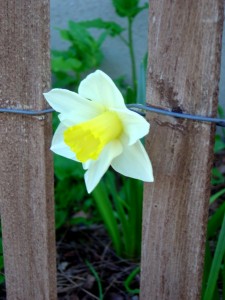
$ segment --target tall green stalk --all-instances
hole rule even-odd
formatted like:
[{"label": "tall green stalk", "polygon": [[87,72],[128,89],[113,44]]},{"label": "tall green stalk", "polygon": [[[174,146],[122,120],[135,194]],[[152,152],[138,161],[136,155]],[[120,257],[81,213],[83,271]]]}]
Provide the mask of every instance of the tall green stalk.
[{"label": "tall green stalk", "polygon": [[135,58],[133,42],[133,30],[132,32],[133,19],[132,17],[128,17],[128,45],[130,54],[131,62],[132,79],[133,87],[135,95],[136,97],[137,91],[137,86],[136,71],[136,67]]}]

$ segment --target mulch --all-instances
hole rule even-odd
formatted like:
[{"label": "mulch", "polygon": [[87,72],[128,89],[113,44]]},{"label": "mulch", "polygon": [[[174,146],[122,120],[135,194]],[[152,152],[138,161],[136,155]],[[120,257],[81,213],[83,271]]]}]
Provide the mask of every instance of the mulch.
[{"label": "mulch", "polygon": [[[139,299],[138,295],[129,295],[124,286],[124,282],[129,274],[139,265],[139,262],[135,262],[123,259],[117,256],[111,247],[111,246],[106,233],[102,226],[92,226],[88,228],[80,226],[81,227],[72,228],[67,232],[57,244],[58,255],[57,259],[58,271],[58,297],[62,300],[85,300],[100,299],[99,292],[98,282],[90,268],[90,263],[99,276],[102,287],[102,293],[107,300],[137,300]],[[131,289],[135,289],[139,288],[140,280],[139,275],[137,274],[132,283]]]}]

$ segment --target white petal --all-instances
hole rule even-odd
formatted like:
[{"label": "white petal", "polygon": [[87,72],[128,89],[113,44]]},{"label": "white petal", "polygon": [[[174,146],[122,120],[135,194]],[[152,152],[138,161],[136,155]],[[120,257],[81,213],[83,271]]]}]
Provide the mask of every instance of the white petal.
[{"label": "white petal", "polygon": [[147,154],[145,149],[139,140],[138,142],[133,145],[123,149],[123,151],[120,155],[113,159],[111,166],[118,172],[126,176],[148,182],[154,182],[152,167],[150,160]]},{"label": "white petal", "polygon": [[82,164],[83,165],[83,169],[86,170],[87,170],[94,161],[95,160],[90,159],[89,160]]},{"label": "white petal", "polygon": [[127,109],[125,110],[121,110],[115,109],[112,111],[116,111],[119,117],[123,124],[125,134],[128,139],[127,143],[129,144],[127,145],[131,145],[135,143],[140,139],[146,135],[148,134],[150,128],[150,124],[141,116],[135,112],[133,112]]},{"label": "white petal", "polygon": [[78,89],[78,93],[82,96],[100,104],[105,106],[107,108],[124,108],[125,106],[124,100],[122,95],[110,77],[103,72],[99,70],[98,70],[93,73],[89,75],[81,82],[79,87]]},{"label": "white petal", "polygon": [[63,134],[66,128],[63,124],[59,124],[58,128],[57,128],[53,137],[52,144],[50,149],[55,153],[62,156],[73,160],[78,161],[74,152],[70,150],[70,147],[66,145],[64,141]]},{"label": "white petal", "polygon": [[[105,109],[101,109],[97,110],[99,111],[81,110],[78,112],[74,112],[64,114],[64,113],[59,114],[58,117],[61,123],[62,122],[65,126],[69,127],[80,123],[85,122],[91,119],[96,117],[101,114],[104,110]],[[91,102],[90,100],[89,102]]]},{"label": "white petal", "polygon": [[103,111],[100,105],[82,97],[76,93],[65,89],[54,89],[46,93],[44,93],[45,98],[52,108],[56,110],[56,111],[64,114],[68,114],[73,117],[80,116],[89,116],[89,118],[95,117],[96,116]]},{"label": "white petal", "polygon": [[122,152],[122,146],[120,142],[118,141],[112,141],[105,147],[100,156],[98,160],[94,161],[91,161],[89,168],[85,174],[85,181],[88,193],[91,193],[93,190],[97,185],[102,177],[109,167],[113,159],[117,156]]}]

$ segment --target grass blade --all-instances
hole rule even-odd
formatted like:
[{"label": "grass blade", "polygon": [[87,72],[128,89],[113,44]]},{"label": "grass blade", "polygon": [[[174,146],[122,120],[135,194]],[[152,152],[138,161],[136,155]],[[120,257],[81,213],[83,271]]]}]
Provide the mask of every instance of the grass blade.
[{"label": "grass blade", "polygon": [[[204,267],[203,277],[202,288],[202,300],[207,286],[208,276],[209,278],[209,276],[212,263],[212,256],[209,245],[209,241],[207,239],[206,244],[205,254]],[[216,286],[215,291],[213,296],[213,300],[219,300],[219,292],[217,287]]]},{"label": "grass blade", "polygon": [[223,219],[225,211],[225,202],[224,202],[209,219],[207,229],[207,235],[208,239],[213,237],[217,232],[221,226]]},{"label": "grass blade", "polygon": [[129,178],[129,179],[125,178],[125,182],[124,182],[126,194],[126,198],[129,206],[128,213],[129,230],[130,234],[126,237],[129,239],[130,248],[129,249],[129,254],[130,258],[136,258],[140,256],[141,244],[141,237],[142,215],[142,186],[143,188],[142,182],[139,181],[134,179]]},{"label": "grass blade", "polygon": [[103,300],[103,291],[101,281],[98,274],[93,266],[90,262],[86,260],[86,263],[92,273],[95,278],[98,285],[99,295],[99,300]]},{"label": "grass blade", "polygon": [[100,182],[97,187],[96,187],[92,193],[93,197],[95,201],[100,214],[104,222],[107,229],[112,240],[113,245],[118,256],[122,255],[121,254],[121,240],[117,223],[116,218],[113,212],[113,208],[111,203],[107,192],[103,182]]},{"label": "grass blade", "polygon": [[225,251],[225,214],[224,216],[222,226],[219,236],[218,241],[215,252],[211,268],[208,280],[207,285],[204,296],[203,300],[212,300],[215,289],[221,266]]},{"label": "grass blade", "polygon": [[124,285],[127,291],[131,294],[138,294],[140,293],[140,289],[131,289],[130,286],[133,280],[138,273],[140,273],[140,268],[139,266],[137,267],[131,272],[127,278],[124,283]]},{"label": "grass blade", "polygon": [[211,204],[220,197],[224,194],[225,194],[225,188],[221,190],[216,193],[210,197],[210,204]]}]

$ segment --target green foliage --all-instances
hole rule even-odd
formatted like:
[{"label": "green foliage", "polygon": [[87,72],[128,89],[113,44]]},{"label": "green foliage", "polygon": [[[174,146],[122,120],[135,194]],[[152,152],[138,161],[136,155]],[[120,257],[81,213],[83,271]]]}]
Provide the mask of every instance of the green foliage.
[{"label": "green foliage", "polygon": [[[103,53],[101,49],[102,45],[108,35],[109,36],[114,37],[121,34],[123,30],[122,27],[114,22],[108,22],[101,19],[96,19],[94,20],[76,23],[70,20],[68,24],[68,29],[59,29],[61,37],[69,43],[69,46],[67,50],[59,51],[53,50],[51,63],[54,76],[54,86],[64,88],[76,89],[83,74],[88,71],[98,68],[103,60]],[[101,31],[98,37],[96,38],[91,34],[90,29],[97,29]]]},{"label": "green foliage", "polygon": [[143,6],[139,6],[139,0],[112,0],[112,2],[117,14],[121,17],[133,18],[144,9],[148,8],[148,3],[146,2]]},{"label": "green foliage", "polygon": [[225,142],[222,136],[218,134],[216,134],[215,139],[214,152],[216,153],[220,152],[220,151],[225,149]]},{"label": "green foliage", "polygon": [[[214,153],[216,154],[224,150],[225,150],[225,132],[223,127],[220,132],[215,135]],[[213,167],[212,172],[212,177],[211,181],[212,185],[217,185],[224,184],[225,182],[225,177],[217,167]],[[218,110],[218,114],[220,118],[224,118],[225,120],[225,115],[223,110],[222,107],[219,106]]]},{"label": "green foliage", "polygon": [[86,261],[86,263],[88,267],[93,275],[98,285],[99,297],[99,298],[97,299],[102,300],[104,299],[103,290],[100,278],[97,272],[92,264],[88,261]]},{"label": "green foliage", "polygon": [[140,293],[140,289],[132,289],[131,286],[132,282],[136,276],[136,275],[140,273],[140,268],[139,266],[135,268],[129,275],[126,279],[124,283],[124,285],[126,289],[126,291],[130,294],[138,294]]},{"label": "green foliage", "polygon": [[55,205],[56,225],[56,229],[60,229],[66,226],[70,226],[74,224],[83,224],[88,226],[93,224],[95,222],[99,222],[99,218],[95,208],[95,204],[93,198],[87,195],[85,186],[83,181],[84,171],[80,163],[78,163],[57,155],[54,155],[55,184]]},{"label": "green foliage", "polygon": [[102,44],[102,42],[106,37],[108,35],[112,37],[114,37],[121,34],[125,29],[123,28],[118,24],[114,22],[110,21],[103,21],[103,20],[99,18],[97,19],[87,21],[83,21],[79,23],[87,29],[90,28],[102,29],[104,30],[99,39],[98,39],[100,44]]},{"label": "green foliage", "polygon": [[214,186],[218,185],[223,184],[225,183],[225,179],[223,175],[219,169],[215,167],[213,167],[212,172],[212,176],[211,181],[212,185],[216,185]]},{"label": "green foliage", "polygon": [[141,234],[142,212],[142,203],[143,185],[140,181],[129,178],[119,177],[113,172],[107,172],[103,182],[102,180],[92,193],[96,204],[113,244],[115,250],[118,255],[126,258],[133,259],[140,257],[141,243]]},{"label": "green foliage", "polygon": [[[221,289],[223,294],[223,299],[225,299],[225,269],[224,265],[225,257],[225,203],[222,199],[224,198],[225,192],[225,188],[220,189],[210,197],[210,211],[214,212],[211,213],[208,221],[207,230],[207,237],[205,255],[204,272],[203,276],[202,291],[202,300],[214,300],[221,299]],[[212,173],[212,184],[215,186],[223,184],[224,187],[225,180],[224,175],[217,168],[213,168]],[[224,132],[221,130],[221,134],[217,134],[215,140],[214,152],[218,154],[225,149],[224,136],[225,138]],[[224,113],[221,107],[219,107],[219,114],[221,118],[224,118]]]},{"label": "green foliage", "polygon": [[[212,258],[212,253],[209,244],[208,240],[206,246],[205,265],[203,281],[203,287],[202,300],[209,300],[220,299],[218,289],[218,280],[222,282],[223,294],[225,289],[224,272],[224,267],[225,245],[225,222],[224,205],[220,206],[220,211],[217,210],[215,214],[209,219],[208,228],[208,239],[210,235],[217,234],[218,227],[221,227],[220,232],[214,241],[215,245],[214,255]],[[212,221],[211,219],[215,219]],[[221,208],[222,207],[222,211]]]}]

